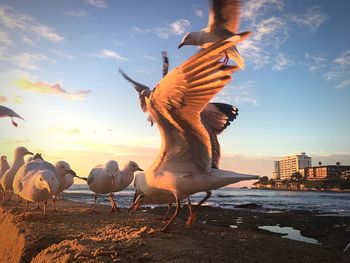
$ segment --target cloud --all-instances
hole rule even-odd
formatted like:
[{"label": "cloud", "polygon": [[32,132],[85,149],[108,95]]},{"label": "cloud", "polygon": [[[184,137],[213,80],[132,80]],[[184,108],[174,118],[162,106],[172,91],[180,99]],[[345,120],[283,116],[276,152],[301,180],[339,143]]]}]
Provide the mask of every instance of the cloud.
[{"label": "cloud", "polygon": [[156,60],[156,58],[152,56],[148,55],[147,55],[142,56],[146,59],[154,61]]},{"label": "cloud", "polygon": [[15,81],[15,85],[19,88],[25,90],[33,91],[35,92],[49,94],[53,94],[61,96],[64,98],[71,100],[85,100],[87,95],[93,91],[89,90],[82,90],[75,92],[70,92],[62,88],[62,81],[52,84],[46,82],[38,81],[31,81],[25,78],[22,78],[22,79]]},{"label": "cloud", "polygon": [[64,40],[64,37],[58,34],[51,28],[47,26],[36,21],[34,18],[19,12],[18,12],[10,7],[6,6],[0,6],[0,24],[2,24],[8,28],[17,30],[20,34],[25,35],[28,39],[34,35],[40,39],[44,39],[53,42],[60,42]]},{"label": "cloud", "polygon": [[52,59],[46,56],[39,53],[22,53],[17,55],[7,56],[3,54],[0,53],[0,61],[3,61],[8,62],[12,64],[18,68],[26,70],[41,70],[41,69],[38,64],[38,62],[42,62],[44,61],[53,63],[56,62]]},{"label": "cloud", "polygon": [[288,58],[282,53],[278,53],[276,57],[275,58],[275,65],[271,68],[276,71],[280,71],[285,69],[293,65],[295,63]]},{"label": "cloud", "polygon": [[324,12],[320,6],[314,6],[305,10],[305,13],[301,15],[290,15],[288,16],[289,20],[298,24],[309,28],[314,31],[318,29],[320,25],[328,19],[328,15]]},{"label": "cloud", "polygon": [[4,44],[4,45],[9,46],[13,43],[12,42],[9,37],[7,33],[3,31],[0,31],[0,43]]},{"label": "cloud", "polygon": [[75,17],[86,17],[88,14],[88,12],[82,9],[78,9],[76,10],[72,10],[64,12],[65,15]]},{"label": "cloud", "polygon": [[284,6],[284,4],[282,0],[249,0],[244,3],[242,10],[241,8],[241,16],[242,20],[256,21],[256,19],[262,16],[268,12],[272,10],[282,10]]},{"label": "cloud", "polygon": [[195,12],[196,16],[200,17],[201,18],[202,18],[204,14],[203,10],[199,9],[196,9]]},{"label": "cloud", "polygon": [[272,60],[273,53],[277,52],[280,46],[286,41],[288,37],[288,33],[286,27],[285,21],[278,17],[272,17],[265,19],[261,20],[258,24],[252,24],[251,26],[253,33],[251,37],[239,44],[239,50],[242,54],[250,63],[254,64],[254,68],[259,69],[266,65],[270,64]]},{"label": "cloud", "polygon": [[182,19],[175,21],[166,25],[166,26],[161,27],[149,28],[145,28],[133,27],[132,30],[137,33],[155,33],[159,38],[164,39],[168,39],[172,35],[179,35],[183,34],[188,31],[188,30],[191,26],[191,23],[186,19]]},{"label": "cloud", "polygon": [[5,96],[0,95],[0,103],[6,103],[8,100]]},{"label": "cloud", "polygon": [[98,8],[102,9],[107,8],[107,3],[103,0],[85,0],[86,3]]},{"label": "cloud", "polygon": [[325,79],[325,80],[330,81],[335,83],[335,89],[341,89],[346,87],[350,87],[350,50],[346,50],[336,57],[335,59],[331,60],[329,56],[321,55],[317,55],[305,54],[306,62],[306,66],[309,66],[309,71],[313,73],[316,72],[320,72]]},{"label": "cloud", "polygon": [[120,60],[127,61],[128,59],[122,56],[118,53],[114,51],[105,49],[101,50],[96,54],[97,57],[102,58],[106,58]]},{"label": "cloud", "polygon": [[230,85],[226,86],[224,90],[217,94],[213,100],[215,102],[221,102],[225,103],[242,105],[245,104],[250,104],[256,106],[258,106],[258,102],[256,98],[255,85],[255,81],[247,81],[238,86],[234,85]]}]

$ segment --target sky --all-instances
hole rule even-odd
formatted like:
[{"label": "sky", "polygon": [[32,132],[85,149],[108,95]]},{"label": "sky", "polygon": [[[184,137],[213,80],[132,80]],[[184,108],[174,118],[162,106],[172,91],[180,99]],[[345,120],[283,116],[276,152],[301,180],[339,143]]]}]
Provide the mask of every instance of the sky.
[{"label": "sky", "polygon": [[[67,160],[80,176],[86,176],[93,167],[113,159],[118,161],[121,167],[129,160],[133,160],[146,170],[155,158],[161,143],[158,128],[150,126],[139,107],[137,94],[118,72],[120,67],[132,78],[153,88],[161,78],[161,51],[166,50],[169,55],[171,69],[179,65],[196,52],[198,48],[185,46],[178,50],[177,46],[186,32],[200,30],[208,25],[208,2],[196,0],[177,1],[151,0],[114,1],[110,0],[36,0],[30,1],[2,0],[0,4],[0,104],[11,108],[24,117],[26,121],[18,120],[19,127],[12,126],[9,119],[0,118],[0,154],[6,154],[11,163],[15,147],[24,146],[34,152],[41,152],[44,158],[50,161]],[[283,156],[306,152],[312,159],[314,166],[320,161],[324,164],[334,164],[338,161],[350,166],[350,121],[350,34],[348,34],[350,2],[346,0],[311,0],[297,1],[275,0],[242,0],[240,31],[253,31],[252,36],[237,46],[246,63],[246,69],[235,73],[233,80],[212,101],[230,103],[239,108],[239,116],[219,137],[222,149],[221,168],[248,173],[272,176],[273,162]]]}]

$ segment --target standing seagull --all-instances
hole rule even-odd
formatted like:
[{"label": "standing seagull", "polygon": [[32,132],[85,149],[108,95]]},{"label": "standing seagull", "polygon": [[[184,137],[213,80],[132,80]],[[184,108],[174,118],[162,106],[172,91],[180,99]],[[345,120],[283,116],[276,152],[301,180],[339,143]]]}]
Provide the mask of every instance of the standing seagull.
[{"label": "standing seagull", "polygon": [[97,166],[91,170],[87,179],[86,178],[78,177],[79,178],[87,181],[89,188],[94,194],[94,200],[93,207],[90,213],[96,213],[95,207],[97,198],[97,194],[109,194],[110,202],[112,207],[110,212],[112,212],[114,207],[113,194],[112,196],[113,188],[114,184],[120,184],[121,180],[119,166],[117,162],[113,160],[109,160],[104,166],[101,165]]},{"label": "standing seagull", "polygon": [[172,196],[171,202],[176,202],[176,211],[162,230],[166,232],[179,213],[181,200],[195,193],[219,188],[234,182],[258,178],[254,176],[244,175],[212,168],[212,153],[210,137],[201,120],[200,113],[207,104],[231,79],[231,75],[237,67],[226,65],[220,61],[224,56],[224,52],[242,40],[242,37],[234,36],[232,38],[216,43],[208,48],[200,51],[181,65],[170,72],[158,83],[148,99],[146,97],[147,109],[159,128],[162,140],[161,150],[157,158],[145,174],[138,174],[143,193],[149,197],[155,196],[155,200],[160,192]]},{"label": "standing seagull", "polygon": [[[5,172],[10,168],[9,164],[7,160],[7,156],[3,155],[2,157],[1,155],[0,170],[0,181],[1,183],[1,179]],[[1,192],[3,190],[1,184],[0,183],[0,188]]]},{"label": "standing seagull", "polygon": [[27,201],[23,216],[24,219],[27,208],[29,202],[39,202],[44,201],[44,208],[43,212],[46,213],[46,208],[47,200],[52,197],[54,193],[58,191],[59,185],[56,174],[56,168],[51,164],[41,159],[37,158],[23,165],[17,172],[13,181],[13,189],[15,193]]},{"label": "standing seagull", "polygon": [[33,156],[33,153],[29,151],[24,147],[17,147],[15,150],[14,156],[14,160],[12,165],[4,174],[1,179],[1,185],[4,191],[3,194],[3,202],[5,202],[5,195],[6,191],[10,191],[10,192],[9,201],[10,199],[12,194],[13,186],[12,186],[14,178],[17,172],[21,166],[25,163],[24,160],[24,156],[29,154]]},{"label": "standing seagull", "polygon": [[[210,5],[208,26],[200,31],[196,32],[190,32],[186,33],[182,40],[178,48],[180,48],[185,45],[192,45],[199,46],[202,48],[206,48],[214,43],[219,41],[225,39],[235,36],[241,38],[241,41],[247,38],[252,33],[250,32],[237,33],[238,31],[240,16],[240,0],[209,0]],[[228,60],[228,58],[236,62],[240,69],[244,69],[244,59],[240,55],[235,45],[225,51],[227,57],[225,59],[225,64]]]},{"label": "standing seagull", "polygon": [[123,190],[128,186],[129,186],[134,179],[134,173],[137,171],[145,171],[139,167],[137,163],[133,161],[129,161],[125,166],[123,170],[121,170],[119,176],[120,176],[120,180],[118,180],[113,184],[112,188],[112,192],[110,193],[111,203],[112,207],[110,212],[117,212],[118,210],[117,206],[113,200],[113,196],[114,192],[118,192]]},{"label": "standing seagull", "polygon": [[15,118],[19,118],[23,120],[25,119],[23,118],[18,114],[9,108],[8,108],[4,106],[0,105],[0,117],[10,117],[13,125],[16,127],[19,125],[13,120],[14,116]]}]

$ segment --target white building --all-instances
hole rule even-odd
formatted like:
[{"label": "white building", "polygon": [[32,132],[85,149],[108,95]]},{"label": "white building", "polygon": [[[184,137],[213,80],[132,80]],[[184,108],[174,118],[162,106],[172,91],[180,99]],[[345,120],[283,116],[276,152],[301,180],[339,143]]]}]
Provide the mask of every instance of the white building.
[{"label": "white building", "polygon": [[298,155],[287,156],[283,157],[280,161],[275,161],[274,164],[274,170],[273,174],[276,179],[285,179],[290,178],[292,174],[296,172],[300,172],[300,169],[302,169],[306,167],[310,167],[312,166],[312,162],[311,157],[309,157],[303,152]]}]

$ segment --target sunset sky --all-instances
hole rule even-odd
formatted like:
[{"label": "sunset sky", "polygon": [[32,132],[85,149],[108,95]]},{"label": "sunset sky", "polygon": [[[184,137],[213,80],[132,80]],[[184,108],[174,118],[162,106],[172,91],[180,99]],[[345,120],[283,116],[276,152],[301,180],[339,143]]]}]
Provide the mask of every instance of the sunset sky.
[{"label": "sunset sky", "polygon": [[[135,160],[144,170],[152,163],[160,145],[159,129],[150,126],[139,106],[136,92],[118,73],[118,67],[135,79],[152,87],[161,79],[161,50],[168,51],[171,69],[179,65],[196,52],[197,48],[185,46],[181,50],[176,49],[185,32],[199,30],[207,25],[208,2],[204,0],[177,1],[151,0],[116,1],[92,0],[48,0],[36,1],[2,0],[0,6],[0,104],[11,108],[24,117],[25,121],[18,120],[18,128],[13,127],[9,119],[0,118],[0,154],[6,154],[12,162],[14,149],[18,146],[25,146],[33,152],[41,152],[46,159],[53,162],[62,159],[68,161],[80,176],[86,176],[92,167],[112,159],[117,160],[121,166],[128,160]],[[305,152],[312,157],[314,165],[321,161],[325,164],[333,164],[337,161],[350,165],[350,51],[349,16],[350,2],[346,0],[323,1],[249,0],[243,1],[240,30],[254,32],[249,39],[237,46],[246,61],[246,70],[235,73],[233,80],[213,101],[231,103],[239,108],[239,116],[220,137],[223,157],[221,167],[237,171],[272,176],[273,160],[278,160],[281,156]]]}]

